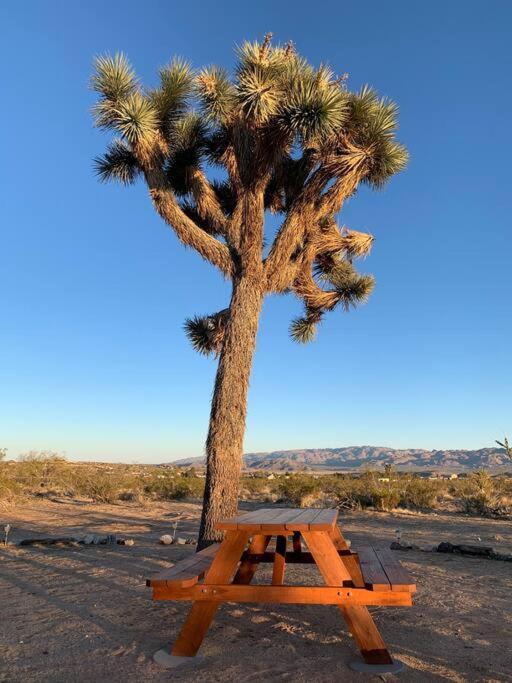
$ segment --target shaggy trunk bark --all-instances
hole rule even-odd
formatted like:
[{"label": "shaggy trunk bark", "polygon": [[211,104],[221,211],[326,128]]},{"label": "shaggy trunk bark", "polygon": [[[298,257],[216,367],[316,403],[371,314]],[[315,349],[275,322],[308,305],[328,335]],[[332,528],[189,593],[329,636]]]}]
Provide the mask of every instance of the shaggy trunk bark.
[{"label": "shaggy trunk bark", "polygon": [[246,273],[234,279],[229,318],[219,362],[213,395],[208,435],[206,444],[207,468],[202,515],[199,535],[198,550],[222,539],[223,533],[213,527],[220,518],[236,515],[238,504],[239,483],[242,463],[248,388],[263,297],[263,274],[256,268],[250,275]]}]

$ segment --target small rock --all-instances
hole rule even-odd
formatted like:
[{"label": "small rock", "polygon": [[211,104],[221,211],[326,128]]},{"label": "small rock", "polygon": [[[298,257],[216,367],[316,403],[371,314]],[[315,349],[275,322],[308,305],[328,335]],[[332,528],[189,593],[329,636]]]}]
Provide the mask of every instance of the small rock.
[{"label": "small rock", "polygon": [[168,545],[172,544],[174,541],[173,537],[171,535],[165,534],[160,537],[159,541],[161,544]]},{"label": "small rock", "polygon": [[183,545],[187,544],[187,539],[182,537],[178,537],[176,543],[177,541],[177,544]]},{"label": "small rock", "polygon": [[128,546],[133,546],[135,542],[134,539],[118,539],[116,544]]}]

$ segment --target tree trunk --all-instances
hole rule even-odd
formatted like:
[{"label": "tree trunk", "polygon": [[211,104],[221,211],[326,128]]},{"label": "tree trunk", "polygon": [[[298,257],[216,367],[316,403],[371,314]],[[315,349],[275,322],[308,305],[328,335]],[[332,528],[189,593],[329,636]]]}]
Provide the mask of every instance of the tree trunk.
[{"label": "tree trunk", "polygon": [[230,308],[230,315],[220,356],[212,402],[209,429],[206,445],[207,467],[204,498],[198,545],[199,550],[222,538],[223,534],[214,528],[215,523],[221,518],[237,514],[239,486],[242,463],[248,388],[263,297],[263,274],[257,270],[250,274],[246,273],[234,279]]}]

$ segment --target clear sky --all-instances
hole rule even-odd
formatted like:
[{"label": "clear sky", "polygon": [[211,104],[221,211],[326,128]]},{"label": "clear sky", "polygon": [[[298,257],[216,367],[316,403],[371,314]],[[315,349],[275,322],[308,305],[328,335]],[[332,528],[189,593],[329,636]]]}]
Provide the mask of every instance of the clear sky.
[{"label": "clear sky", "polygon": [[377,287],[369,305],[349,314],[329,313],[314,344],[300,347],[290,340],[286,329],[301,307],[293,297],[270,298],[264,307],[250,393],[246,451],[371,444],[397,447],[472,448],[487,446],[512,428],[512,311],[510,137],[512,4],[507,0],[320,2],[260,0],[254,3],[213,0],[203,2],[6,0],[1,4],[0,213],[0,446],[8,447],[11,458],[32,448],[65,451],[70,458],[157,462],[203,453],[216,362],[193,353],[181,328],[186,316],[213,312],[226,305],[230,291],[216,271],[182,246],[154,213],[142,183],[132,188],[97,183],[90,160],[104,150],[105,136],[93,128],[89,110],[95,98],[87,86],[94,54],[124,50],[145,82],[154,84],[156,69],[178,53],[198,66],[213,62],[232,67],[234,44],[273,31],[277,42],[291,40],[313,63],[328,61],[337,73],[349,72],[351,89],[367,83],[398,102],[401,110],[399,139],[410,148],[411,166],[382,192],[361,191],[348,205],[341,219],[348,226],[375,234],[375,249],[361,269],[376,274]]}]

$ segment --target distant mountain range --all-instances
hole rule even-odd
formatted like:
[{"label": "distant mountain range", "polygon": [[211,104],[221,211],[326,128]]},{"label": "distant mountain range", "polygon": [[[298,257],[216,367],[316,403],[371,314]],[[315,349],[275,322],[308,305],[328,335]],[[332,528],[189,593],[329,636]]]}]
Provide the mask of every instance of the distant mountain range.
[{"label": "distant mountain range", "polygon": [[[477,450],[437,450],[409,449],[401,450],[385,447],[363,446],[353,447],[293,450],[256,453],[249,453],[244,456],[245,469],[254,470],[294,471],[301,470],[326,471],[356,471],[371,467],[376,468],[389,464],[400,470],[410,470],[423,471],[427,470],[459,472],[483,468],[491,470],[512,470],[512,462],[506,455],[504,449],[496,448],[485,448]],[[170,464],[182,466],[197,466],[205,463],[204,456],[178,460]]]}]

